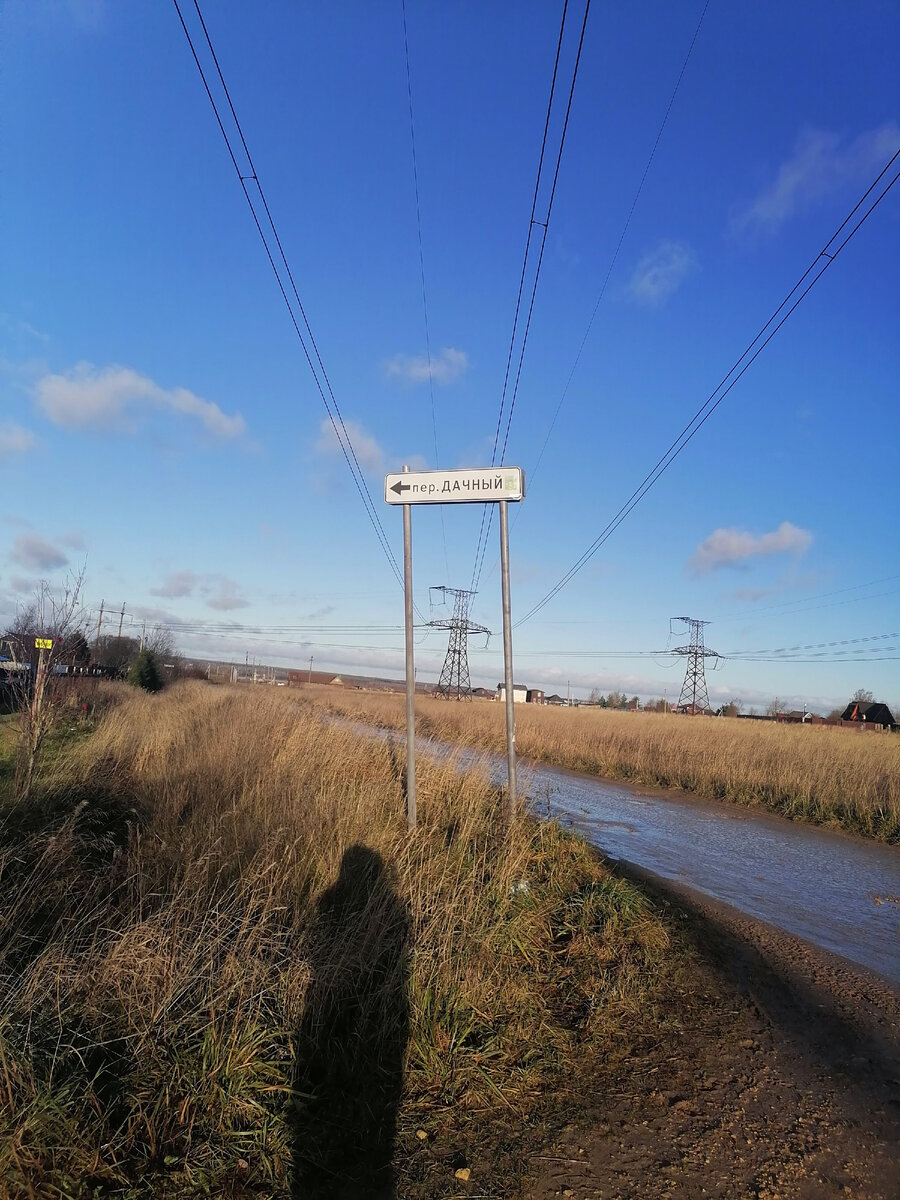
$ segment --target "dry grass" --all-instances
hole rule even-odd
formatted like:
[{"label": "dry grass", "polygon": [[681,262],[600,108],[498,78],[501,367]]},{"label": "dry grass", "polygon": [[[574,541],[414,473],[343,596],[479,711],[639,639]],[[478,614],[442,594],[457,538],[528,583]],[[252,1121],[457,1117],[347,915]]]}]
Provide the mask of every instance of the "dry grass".
[{"label": "dry grass", "polygon": [[520,820],[507,829],[498,818],[499,798],[485,779],[422,762],[419,829],[406,833],[392,748],[327,725],[290,695],[190,684],[155,697],[130,693],[104,715],[95,732],[57,757],[28,805],[0,810],[0,1196],[31,1197],[258,1195],[271,1197],[335,1195],[333,1171],[365,1174],[391,1146],[400,1196],[457,1196],[460,1154],[496,1196],[514,1194],[516,1173],[579,1086],[650,1038],[658,1040],[695,1001],[680,966],[688,959],[642,893],[611,875],[583,844],[546,825]]},{"label": "dry grass", "polygon": [[[889,734],[861,733],[847,728],[797,726],[726,718],[713,719],[602,710],[516,706],[516,749],[525,757],[601,776],[655,786],[684,788],[705,797],[768,808],[787,817],[840,828],[892,843],[900,842],[900,736]],[[417,728],[435,738],[499,752],[506,748],[503,706],[482,702],[454,704],[417,696]],[[399,729],[405,722],[402,696],[310,687],[302,691],[303,699],[326,704],[334,711]]]}]

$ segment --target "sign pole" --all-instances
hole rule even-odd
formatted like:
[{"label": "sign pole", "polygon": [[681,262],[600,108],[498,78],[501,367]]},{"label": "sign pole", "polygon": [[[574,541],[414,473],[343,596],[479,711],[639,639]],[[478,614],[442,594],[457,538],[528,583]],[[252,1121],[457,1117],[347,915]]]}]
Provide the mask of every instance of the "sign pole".
[{"label": "sign pole", "polygon": [[517,807],[514,698],[509,560],[509,539],[507,501],[501,499],[499,503],[500,519],[500,534],[503,634],[508,772],[508,811],[510,822],[515,818]]},{"label": "sign pole", "polygon": [[519,502],[525,499],[525,475],[521,468],[504,466],[411,472],[408,465],[399,473],[388,473],[385,477],[384,499],[387,504],[403,506],[406,661],[407,756],[406,789],[408,827],[411,831],[416,825],[415,726],[415,689],[411,533],[411,508],[412,504],[499,503],[503,600],[503,616],[508,764],[508,799],[510,818],[514,817],[517,807],[510,589],[508,541],[508,502]]},{"label": "sign pole", "polygon": [[[411,505],[406,503],[403,508],[404,578],[405,614],[406,720],[407,756],[406,781],[406,808],[408,829],[413,830],[416,824],[415,713],[415,683],[413,615],[412,549],[411,540]],[[409,473],[409,467],[405,465],[402,472]]]}]

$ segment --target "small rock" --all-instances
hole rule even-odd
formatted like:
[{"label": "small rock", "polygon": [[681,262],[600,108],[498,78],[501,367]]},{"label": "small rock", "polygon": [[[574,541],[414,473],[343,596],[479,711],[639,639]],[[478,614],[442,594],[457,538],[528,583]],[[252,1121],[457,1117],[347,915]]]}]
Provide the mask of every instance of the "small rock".
[{"label": "small rock", "polygon": [[470,1179],[470,1169],[466,1167],[460,1168],[455,1171],[455,1178],[461,1181],[466,1182]]}]

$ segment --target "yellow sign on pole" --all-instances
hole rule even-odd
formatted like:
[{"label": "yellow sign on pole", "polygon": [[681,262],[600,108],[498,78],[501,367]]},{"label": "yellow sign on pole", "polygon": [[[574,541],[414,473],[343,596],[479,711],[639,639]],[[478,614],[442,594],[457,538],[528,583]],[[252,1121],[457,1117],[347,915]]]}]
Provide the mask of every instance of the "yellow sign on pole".
[{"label": "yellow sign on pole", "polygon": [[35,648],[48,650],[53,648],[53,640],[48,638],[35,638]]}]

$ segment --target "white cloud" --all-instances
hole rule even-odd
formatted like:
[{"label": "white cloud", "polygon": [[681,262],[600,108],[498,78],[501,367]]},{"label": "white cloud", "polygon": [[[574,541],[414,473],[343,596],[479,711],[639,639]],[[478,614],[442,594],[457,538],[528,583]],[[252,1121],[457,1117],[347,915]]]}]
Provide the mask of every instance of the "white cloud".
[{"label": "white cloud", "polygon": [[660,306],[676,291],[687,276],[697,268],[697,260],[691,248],[684,243],[666,240],[640,260],[636,267],[628,286],[628,292],[634,301],[652,307]]},{"label": "white cloud", "polygon": [[802,554],[812,542],[812,534],[788,522],[783,522],[776,530],[757,535],[736,529],[717,529],[700,544],[687,567],[697,574],[704,574],[721,567],[736,565],[750,558],[786,553]]},{"label": "white cloud", "polygon": [[850,184],[862,183],[884,166],[900,146],[900,126],[892,122],[860,134],[851,140],[840,134],[824,130],[806,129],[798,137],[793,154],[780,168],[773,182],[737,215],[734,223],[737,229],[755,229],[774,232],[797,211]]},{"label": "white cloud", "polygon": [[765,587],[755,588],[750,587],[737,590],[729,594],[727,598],[735,602],[740,603],[754,604],[763,599],[779,594],[782,589],[774,587]]},{"label": "white cloud", "polygon": [[396,355],[385,364],[385,371],[388,378],[395,378],[409,384],[427,383],[430,377],[433,382],[439,385],[448,385],[464,374],[468,367],[468,357],[465,352],[448,346],[442,350],[438,356],[432,356],[430,366],[426,355],[414,356]]},{"label": "white cloud", "polygon": [[206,606],[217,611],[230,611],[250,607],[250,601],[238,594],[238,585],[235,581],[223,576],[205,576],[206,582],[201,586],[201,590],[206,596]]},{"label": "white cloud", "polygon": [[[159,586],[148,590],[150,595],[171,599],[188,597],[198,591],[203,595],[206,606],[217,611],[229,611],[249,607],[251,602],[240,594],[238,582],[219,574],[209,574],[199,575],[189,570],[182,570],[167,575]],[[152,610],[159,613],[164,610]]]},{"label": "white cloud", "polygon": [[167,576],[159,588],[150,588],[150,594],[166,598],[175,598],[189,596],[193,591],[198,582],[198,577],[191,571],[180,571]]},{"label": "white cloud", "polygon": [[142,409],[152,408],[168,410],[177,414],[196,418],[210,434],[222,438],[236,438],[246,431],[245,421],[239,413],[229,417],[215,403],[206,400],[183,388],[166,389],[128,367],[111,366],[102,369],[84,362],[62,374],[45,373],[35,384],[34,393],[39,408],[55,423],[70,428],[97,426],[108,429],[122,429],[126,424],[126,417]]},{"label": "white cloud", "polygon": [[[345,427],[352,443],[358,462],[363,469],[375,473],[382,472],[384,464],[384,452],[373,435],[357,422],[351,420],[345,422]],[[314,448],[319,454],[327,456],[341,454],[341,447],[333,426],[329,418],[324,418],[320,424],[320,433]]]},{"label": "white cloud", "polygon": [[49,335],[38,329],[26,320],[15,318],[7,313],[0,313],[0,326],[7,334],[11,334],[18,339],[22,337],[46,343],[51,340]]},{"label": "white cloud", "polygon": [[37,571],[50,570],[64,566],[68,563],[68,558],[59,548],[36,534],[23,534],[16,538],[10,556],[12,560],[27,569]]},{"label": "white cloud", "polygon": [[30,431],[14,423],[8,423],[0,426],[0,459],[17,454],[25,453],[34,448],[37,442],[35,435]]}]

